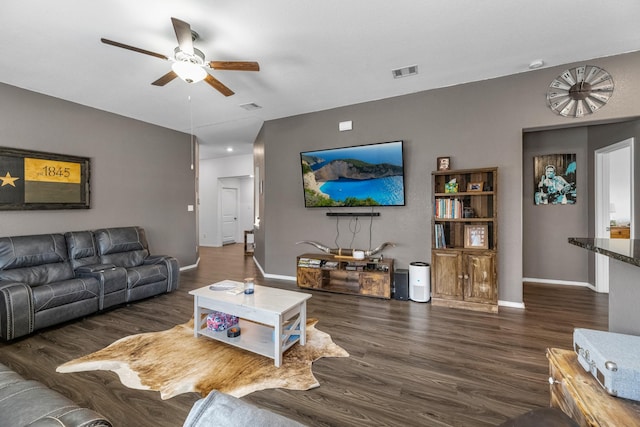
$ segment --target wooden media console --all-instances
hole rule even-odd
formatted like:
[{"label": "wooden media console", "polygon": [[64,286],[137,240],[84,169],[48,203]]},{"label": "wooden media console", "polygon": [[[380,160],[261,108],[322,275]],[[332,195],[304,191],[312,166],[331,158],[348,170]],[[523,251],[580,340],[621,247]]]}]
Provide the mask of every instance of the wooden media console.
[{"label": "wooden media console", "polygon": [[377,259],[366,258],[360,261],[350,257],[341,257],[325,254],[317,254],[307,253],[297,257],[297,285],[301,288],[313,289],[346,294],[351,294],[390,299],[394,264],[393,259]]}]

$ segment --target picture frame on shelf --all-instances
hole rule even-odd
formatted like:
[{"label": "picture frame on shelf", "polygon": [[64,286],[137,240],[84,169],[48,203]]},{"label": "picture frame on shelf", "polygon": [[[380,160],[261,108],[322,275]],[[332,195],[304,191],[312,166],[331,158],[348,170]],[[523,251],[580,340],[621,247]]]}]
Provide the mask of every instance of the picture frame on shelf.
[{"label": "picture frame on shelf", "polygon": [[475,217],[475,213],[473,208],[468,206],[464,207],[463,208],[463,217],[466,218],[473,218]]},{"label": "picture frame on shelf", "polygon": [[449,193],[450,194],[454,193],[458,193],[458,183],[456,182],[447,182],[449,183],[445,183],[445,193]]},{"label": "picture frame on shelf", "polygon": [[437,170],[439,171],[443,171],[450,170],[450,157],[438,157],[437,160]]},{"label": "picture frame on shelf", "polygon": [[479,192],[483,191],[483,182],[469,182],[467,185],[467,192]]},{"label": "picture frame on shelf", "polygon": [[485,224],[478,224],[470,225],[466,224],[464,228],[464,248],[484,249],[488,249],[488,226]]}]

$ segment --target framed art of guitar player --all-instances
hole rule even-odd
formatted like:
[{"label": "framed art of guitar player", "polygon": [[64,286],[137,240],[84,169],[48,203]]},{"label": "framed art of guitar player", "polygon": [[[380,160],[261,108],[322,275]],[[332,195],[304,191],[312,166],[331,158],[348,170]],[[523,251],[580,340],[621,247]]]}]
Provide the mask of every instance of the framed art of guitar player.
[{"label": "framed art of guitar player", "polygon": [[577,195],[576,186],[576,154],[553,154],[534,157],[534,203],[537,205],[558,205],[575,204]]}]

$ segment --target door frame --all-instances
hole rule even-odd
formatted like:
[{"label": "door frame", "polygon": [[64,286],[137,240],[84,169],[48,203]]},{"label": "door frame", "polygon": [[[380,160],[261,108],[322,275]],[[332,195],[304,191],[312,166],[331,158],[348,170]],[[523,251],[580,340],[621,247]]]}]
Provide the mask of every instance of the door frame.
[{"label": "door frame", "polygon": [[[594,151],[594,162],[595,170],[594,185],[595,227],[594,238],[609,238],[608,232],[610,225],[610,217],[609,213],[610,199],[609,200],[610,170],[609,155],[615,151],[629,147],[630,151],[630,202],[631,214],[630,216],[631,236],[634,237],[634,223],[633,219],[634,205],[634,143],[635,139],[632,137]],[[605,293],[609,293],[609,257],[595,253],[595,288],[597,292]]]},{"label": "door frame", "polygon": [[234,210],[235,214],[235,224],[234,231],[233,242],[227,242],[226,244],[234,243],[238,243],[239,229],[239,189],[235,186],[223,185],[219,194],[219,221],[220,239],[221,245],[225,246],[224,233],[224,214],[223,216],[224,208],[224,196],[225,190],[235,190],[235,195],[233,203],[235,204]]}]

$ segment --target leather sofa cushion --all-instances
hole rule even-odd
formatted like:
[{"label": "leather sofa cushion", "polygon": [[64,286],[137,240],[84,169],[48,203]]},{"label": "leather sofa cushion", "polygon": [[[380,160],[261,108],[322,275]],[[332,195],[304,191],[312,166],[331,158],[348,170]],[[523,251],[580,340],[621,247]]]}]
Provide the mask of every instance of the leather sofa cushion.
[{"label": "leather sofa cushion", "polygon": [[59,262],[54,264],[45,264],[37,266],[4,270],[0,270],[0,281],[16,282],[29,284],[31,287],[35,287],[52,283],[72,279],[75,275],[69,262]]},{"label": "leather sofa cushion", "polygon": [[81,231],[79,232],[68,232],[64,234],[65,240],[68,247],[69,256],[74,270],[80,267],[88,265],[100,264],[100,262],[96,246],[94,240],[92,231]]},{"label": "leather sofa cushion", "polygon": [[143,265],[133,268],[127,270],[127,284],[130,289],[135,287],[167,280],[167,268],[163,265],[156,264],[152,265]]},{"label": "leather sofa cushion", "polygon": [[7,367],[1,364],[0,365],[0,388],[2,388],[15,383],[23,381],[23,378],[18,374]]},{"label": "leather sofa cushion", "polygon": [[64,262],[68,260],[67,247],[63,234],[47,234],[45,235],[21,236],[0,238],[0,269],[4,270],[36,266],[47,264]]},{"label": "leather sofa cushion", "polygon": [[135,267],[141,265],[149,255],[148,246],[144,230],[139,227],[121,227],[117,228],[101,229],[94,231],[95,239],[102,264],[114,264],[114,265],[127,268]]},{"label": "leather sofa cushion", "polygon": [[69,304],[75,302],[99,297],[99,284],[97,279],[90,277],[74,279],[62,282],[45,285],[32,288],[35,313],[45,310]]},{"label": "leather sofa cushion", "polygon": [[0,426],[30,426],[34,427],[57,426],[111,427],[111,423],[101,415],[91,409],[80,407],[66,397],[36,381],[23,379],[20,375],[0,363]]},{"label": "leather sofa cushion", "polygon": [[101,256],[101,262],[107,264],[111,264],[119,267],[130,268],[137,267],[143,264],[145,259],[148,255],[148,251],[130,251],[132,252],[127,252],[105,255]]}]

